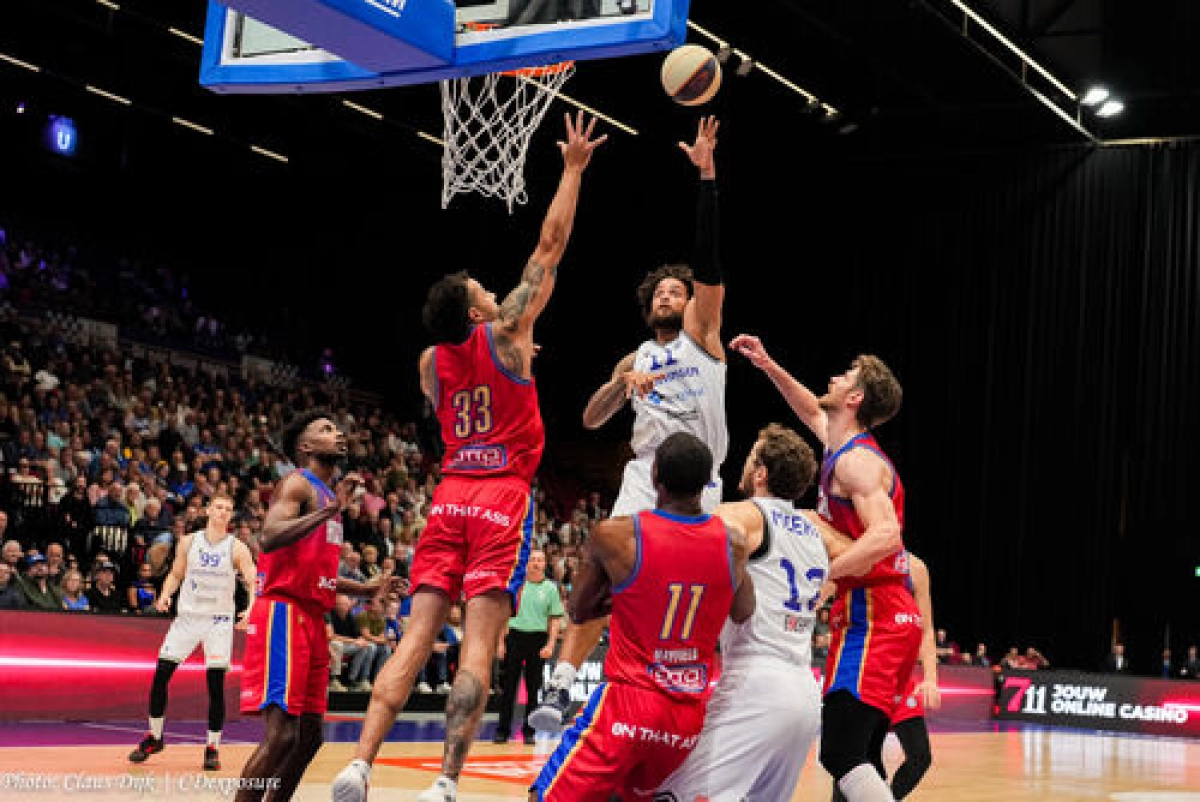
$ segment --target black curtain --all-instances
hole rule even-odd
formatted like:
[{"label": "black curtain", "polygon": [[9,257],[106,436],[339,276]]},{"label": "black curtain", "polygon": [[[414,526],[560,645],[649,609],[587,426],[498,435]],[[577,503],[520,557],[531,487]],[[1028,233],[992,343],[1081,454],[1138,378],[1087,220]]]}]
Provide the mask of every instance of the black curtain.
[{"label": "black curtain", "polygon": [[[786,203],[739,212],[744,231],[754,224],[791,244],[750,250],[786,293],[759,292],[757,312],[737,322],[769,333],[780,360],[817,391],[858,352],[877,352],[894,367],[905,387],[905,408],[877,434],[894,456],[909,489],[906,544],[931,564],[937,619],[965,649],[985,641],[994,654],[1012,646],[1034,645],[1057,664],[1097,668],[1117,618],[1136,670],[1156,671],[1168,623],[1177,655],[1198,636],[1200,534],[1189,512],[1200,472],[1195,465],[1200,404],[1200,305],[1197,255],[1200,147],[1075,148],[930,159],[801,164]],[[731,280],[730,296],[744,302],[750,277]],[[769,400],[749,409],[770,411],[781,409]]]}]

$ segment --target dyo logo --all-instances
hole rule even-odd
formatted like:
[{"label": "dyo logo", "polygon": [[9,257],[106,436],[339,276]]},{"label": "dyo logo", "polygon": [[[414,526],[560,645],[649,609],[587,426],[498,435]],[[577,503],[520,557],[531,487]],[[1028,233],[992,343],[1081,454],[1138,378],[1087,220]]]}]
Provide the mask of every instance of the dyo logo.
[{"label": "dyo logo", "polygon": [[336,578],[318,577],[318,590],[327,590],[336,592],[336,585],[337,583]]}]

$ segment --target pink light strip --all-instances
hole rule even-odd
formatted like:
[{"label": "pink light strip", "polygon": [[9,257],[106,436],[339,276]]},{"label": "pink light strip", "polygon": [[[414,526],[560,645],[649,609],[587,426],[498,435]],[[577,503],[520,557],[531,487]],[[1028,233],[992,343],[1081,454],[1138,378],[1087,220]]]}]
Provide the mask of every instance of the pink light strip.
[{"label": "pink light strip", "polygon": [[[156,663],[140,661],[91,660],[74,658],[10,657],[0,656],[0,667],[27,668],[87,669],[130,670],[153,672],[156,668]],[[180,666],[178,670],[191,671],[206,671],[206,666],[202,663],[187,663]],[[241,673],[242,664],[233,664],[230,669],[230,673]]]}]

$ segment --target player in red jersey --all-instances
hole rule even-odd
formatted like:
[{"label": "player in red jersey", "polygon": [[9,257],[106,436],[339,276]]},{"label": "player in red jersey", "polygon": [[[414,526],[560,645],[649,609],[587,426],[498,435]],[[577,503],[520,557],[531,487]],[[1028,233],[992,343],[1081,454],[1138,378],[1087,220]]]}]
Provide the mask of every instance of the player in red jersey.
[{"label": "player in red jersey", "polygon": [[[932,763],[931,750],[924,710],[940,708],[941,700],[938,679],[936,644],[928,568],[921,559],[909,552],[910,588],[921,614],[923,631],[918,661],[923,669],[920,683],[910,672],[904,694],[896,699],[890,717],[890,727],[895,733],[904,753],[904,762],[896,769],[891,782],[891,791],[896,800],[904,799],[915,789]],[[882,760],[882,741],[874,758],[877,771],[886,778],[886,772]],[[845,799],[835,785],[833,797],[834,802]]]},{"label": "player in red jersey", "polygon": [[837,583],[838,593],[831,616],[832,638],[825,676],[825,694],[822,712],[821,761],[850,802],[873,802],[893,799],[890,790],[873,765],[874,748],[886,735],[894,702],[905,690],[922,636],[921,615],[907,586],[908,566],[902,535],[904,491],[899,476],[870,431],[893,417],[901,405],[902,389],[889,368],[876,356],[860,355],[846,372],[831,379],[826,393],[818,398],[772,359],[757,336],[739,335],[730,345],[768,375],[795,412],[825,446],[817,511],[836,528],[854,539],[854,544],[830,563],[830,579]]},{"label": "player in red jersey", "polygon": [[370,597],[397,586],[387,572],[369,584],[338,577],[338,560],[342,537],[341,515],[361,479],[350,473],[330,491],[339,464],[346,458],[346,438],[325,412],[311,411],[294,418],[282,435],[281,449],[300,467],[283,479],[270,506],[260,538],[262,552],[257,565],[258,595],[248,619],[241,702],[241,712],[264,715],[265,732],[261,743],[244,765],[237,801],[261,800],[269,791],[271,800],[289,800],[321,743],[321,724],[326,707],[330,656],[324,621],[338,593]]},{"label": "player in red jersey", "polygon": [[426,350],[420,360],[421,388],[436,408],[446,449],[443,470],[446,477],[434,493],[428,523],[418,542],[409,578],[414,592],[409,623],[402,640],[376,680],[354,760],[334,779],[333,798],[339,802],[364,800],[370,765],[408,698],[417,672],[425,663],[452,603],[466,596],[465,627],[458,668],[447,703],[445,748],[441,776],[417,798],[423,802],[454,802],[457,782],[487,701],[492,665],[499,637],[516,607],[514,597],[523,584],[532,531],[530,484],[544,449],[544,433],[531,366],[534,354],[533,327],[550,298],[574,221],[582,175],[594,151],[607,137],[592,138],[595,122],[579,114],[573,122],[568,116],[566,141],[558,143],[565,163],[560,184],[544,220],[537,248],[525,267],[521,282],[502,303],[464,272],[447,275],[431,287],[422,317],[438,345]]},{"label": "player in red jersey", "polygon": [[530,789],[529,802],[607,802],[614,794],[624,799],[651,798],[661,783],[682,764],[699,739],[715,674],[717,640],[727,617],[741,624],[755,609],[754,585],[745,571],[749,551],[745,534],[735,526],[702,512],[701,493],[711,478],[712,452],[696,436],[682,432],[669,435],[655,451],[652,473],[658,508],[600,522],[585,543],[584,558],[571,598],[571,619],[580,624],[611,612],[611,642],[604,666],[606,681],[595,690]]}]

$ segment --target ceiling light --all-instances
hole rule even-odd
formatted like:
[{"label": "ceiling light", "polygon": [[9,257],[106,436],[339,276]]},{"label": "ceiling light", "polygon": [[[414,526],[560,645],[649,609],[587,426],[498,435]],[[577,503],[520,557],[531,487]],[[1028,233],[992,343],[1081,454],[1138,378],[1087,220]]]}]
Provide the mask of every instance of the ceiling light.
[{"label": "ceiling light", "polygon": [[1096,112],[1096,116],[1105,118],[1115,116],[1121,113],[1124,109],[1124,105],[1120,100],[1111,99],[1105,101]]},{"label": "ceiling light", "polygon": [[1099,104],[1108,99],[1110,94],[1108,89],[1102,86],[1093,86],[1087,90],[1079,102],[1086,106],[1094,106]]}]

